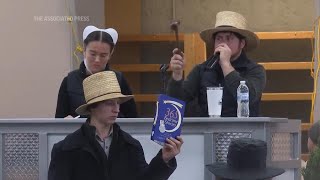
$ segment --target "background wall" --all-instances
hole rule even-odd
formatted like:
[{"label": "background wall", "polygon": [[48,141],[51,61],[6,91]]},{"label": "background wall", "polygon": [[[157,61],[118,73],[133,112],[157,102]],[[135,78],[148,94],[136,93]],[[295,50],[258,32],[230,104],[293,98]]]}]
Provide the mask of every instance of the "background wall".
[{"label": "background wall", "polygon": [[[60,84],[63,78],[72,68],[71,62],[72,45],[71,33],[69,24],[65,21],[45,21],[38,18],[46,16],[65,16],[67,11],[65,0],[56,1],[46,0],[33,0],[29,1],[13,0],[1,0],[0,11],[0,38],[2,43],[0,45],[0,57],[1,61],[0,70],[0,81],[1,85],[0,96],[0,118],[43,117],[53,117],[55,112],[57,95]],[[70,7],[77,7],[78,15],[85,16],[90,16],[90,21],[79,23],[79,27],[83,27],[86,24],[92,23],[98,25],[104,25],[104,11],[103,0],[89,1],[82,0],[78,1],[76,6],[71,6],[75,2],[70,0]]]},{"label": "background wall", "polygon": [[[229,10],[238,12],[244,15],[248,21],[253,31],[284,31],[307,30],[311,30],[315,15],[314,1],[306,0],[254,0],[256,1],[248,0],[192,0],[175,0],[175,6],[176,18],[181,20],[181,32],[197,32],[209,27],[214,26],[216,13],[225,10]],[[168,25],[173,16],[172,9],[173,5],[172,0],[142,0],[142,32],[147,33],[159,33],[170,32]]]}]

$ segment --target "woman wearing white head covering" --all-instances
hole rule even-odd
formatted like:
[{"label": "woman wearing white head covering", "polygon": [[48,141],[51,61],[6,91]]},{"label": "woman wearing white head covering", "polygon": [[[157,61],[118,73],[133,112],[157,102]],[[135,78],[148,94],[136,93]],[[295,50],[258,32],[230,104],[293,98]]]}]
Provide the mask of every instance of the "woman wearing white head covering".
[{"label": "woman wearing white head covering", "polygon": [[[111,58],[113,51],[118,39],[118,34],[116,30],[111,28],[105,29],[100,29],[96,27],[92,26],[88,26],[83,30],[84,53],[84,62],[81,63],[80,68],[69,73],[63,80],[61,84],[58,96],[55,118],[64,118],[68,116],[76,117],[78,115],[75,111],[76,108],[85,102],[83,91],[82,82],[86,77],[92,74],[103,71],[110,71],[109,62]],[[137,113],[136,106],[134,99],[129,100],[131,101],[124,103],[120,106],[120,110],[119,117],[127,117],[132,118],[137,117]],[[131,95],[132,92],[129,86],[122,73],[117,71],[111,70],[116,73],[121,89],[122,93],[126,95]]]}]

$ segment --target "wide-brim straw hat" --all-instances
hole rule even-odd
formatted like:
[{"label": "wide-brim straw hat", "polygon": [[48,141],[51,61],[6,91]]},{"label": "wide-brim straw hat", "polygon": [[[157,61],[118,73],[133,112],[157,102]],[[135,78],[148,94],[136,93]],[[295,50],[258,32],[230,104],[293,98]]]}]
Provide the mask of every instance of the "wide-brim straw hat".
[{"label": "wide-brim straw hat", "polygon": [[235,12],[229,11],[223,11],[217,13],[215,26],[212,28],[207,29],[200,32],[200,36],[202,39],[209,47],[213,47],[213,34],[215,34],[222,31],[232,32],[237,33],[245,37],[246,45],[244,49],[248,51],[255,49],[259,44],[259,39],[257,35],[253,32],[248,29],[248,27],[247,20],[240,14]]},{"label": "wide-brim straw hat", "polygon": [[80,106],[76,109],[76,113],[80,115],[89,115],[90,113],[88,109],[88,106],[95,103],[111,99],[119,99],[120,104],[129,100],[133,98],[133,95],[124,95],[121,93],[121,89],[118,82],[115,72],[111,71],[104,71],[102,72],[96,73],[86,78],[83,82],[83,86],[86,104]]}]

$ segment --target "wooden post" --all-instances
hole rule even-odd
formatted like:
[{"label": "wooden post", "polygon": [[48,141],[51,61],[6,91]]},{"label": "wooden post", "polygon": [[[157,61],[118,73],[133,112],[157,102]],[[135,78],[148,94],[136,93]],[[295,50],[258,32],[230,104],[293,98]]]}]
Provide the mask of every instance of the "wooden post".
[{"label": "wooden post", "polygon": [[198,33],[195,33],[191,34],[185,34],[184,37],[184,50],[186,62],[184,70],[184,73],[185,77],[188,75],[195,65],[203,62],[206,58],[206,46],[204,42],[201,39]]},{"label": "wooden post", "polygon": [[[115,51],[111,59],[110,64],[113,69],[112,64],[140,64],[141,60],[140,46],[135,43],[131,43],[121,42],[121,39],[127,34],[141,34],[141,0],[105,0],[105,21],[106,27],[113,27],[118,31],[119,35],[119,40],[116,46]],[[126,79],[134,94],[139,94],[141,91],[141,84],[140,73],[124,73]],[[140,112],[140,106],[141,105],[137,104],[138,112]]]}]

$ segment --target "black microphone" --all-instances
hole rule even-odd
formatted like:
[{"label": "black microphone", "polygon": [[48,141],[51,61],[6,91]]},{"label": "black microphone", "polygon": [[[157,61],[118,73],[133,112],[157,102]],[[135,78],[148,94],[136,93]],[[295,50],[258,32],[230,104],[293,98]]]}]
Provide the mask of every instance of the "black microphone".
[{"label": "black microphone", "polygon": [[169,64],[161,64],[160,67],[160,71],[162,72],[166,72],[169,68]]},{"label": "black microphone", "polygon": [[217,52],[206,61],[208,61],[207,66],[208,69],[211,69],[214,65],[215,67],[215,65],[220,59],[220,52]]}]

